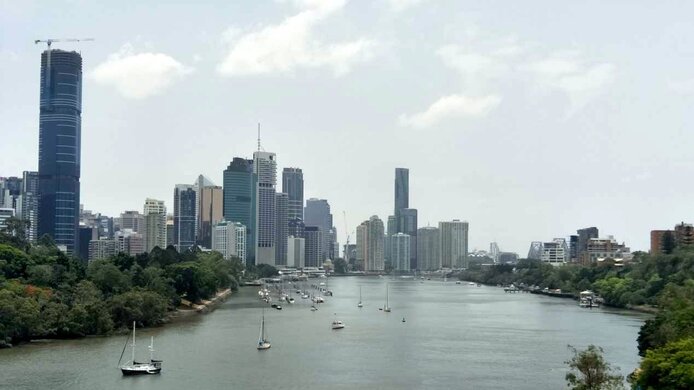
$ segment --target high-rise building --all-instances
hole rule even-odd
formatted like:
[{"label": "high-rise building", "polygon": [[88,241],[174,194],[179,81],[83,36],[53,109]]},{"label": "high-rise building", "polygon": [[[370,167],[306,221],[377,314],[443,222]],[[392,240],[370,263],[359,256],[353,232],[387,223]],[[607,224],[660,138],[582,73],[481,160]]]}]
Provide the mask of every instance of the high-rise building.
[{"label": "high-rise building", "polygon": [[39,210],[37,235],[49,234],[59,246],[64,246],[68,253],[77,253],[80,197],[80,180],[82,69],[82,58],[80,53],[49,49],[43,52],[41,58],[39,145]]},{"label": "high-rise building", "polygon": [[12,208],[0,208],[0,230],[5,229],[7,226],[6,220],[10,218],[15,217],[15,210]]},{"label": "high-rise building", "polygon": [[405,168],[395,168],[394,202],[394,213],[397,219],[399,211],[403,209],[409,208],[409,169]]},{"label": "high-rise building", "polygon": [[332,259],[333,253],[330,253],[331,244],[330,242],[331,238],[329,234],[331,229],[333,226],[333,217],[330,211],[330,205],[326,199],[309,198],[311,199],[306,200],[306,206],[304,210],[304,221],[307,226],[317,226],[321,231],[323,241],[321,245],[322,251],[321,255],[322,261],[329,258]]},{"label": "high-rise building", "polygon": [[516,264],[518,261],[518,255],[517,253],[509,252],[500,252],[499,255],[499,263],[502,264]]},{"label": "high-rise building", "polygon": [[397,229],[397,221],[395,215],[390,215],[387,220],[387,224],[386,231],[384,246],[384,259],[390,262],[391,258],[390,249],[391,251],[390,237],[398,232]]},{"label": "high-rise building", "polygon": [[288,202],[287,209],[288,219],[292,219],[297,218],[304,219],[303,209],[304,199],[304,186],[303,173],[300,168],[284,168],[282,176],[282,192],[287,194],[288,198]]},{"label": "high-rise building", "polygon": [[578,235],[571,235],[569,239],[569,257],[570,261],[574,262],[578,261]]},{"label": "high-rise building", "polygon": [[257,265],[263,263],[273,265],[275,262],[276,240],[276,157],[275,153],[260,151],[255,151],[254,156],[253,167],[255,176],[257,181],[255,189],[256,241],[255,261]]},{"label": "high-rise building", "polygon": [[173,246],[175,245],[174,240],[174,219],[172,214],[167,214],[166,219],[166,237],[167,239],[166,246]]},{"label": "high-rise building", "polygon": [[145,242],[145,250],[150,253],[155,247],[159,247],[161,249],[165,249],[167,246],[166,209],[164,201],[148,198],[145,201],[143,210],[145,222],[145,230],[143,234]]},{"label": "high-rise building", "polygon": [[0,178],[0,207],[5,208],[11,208],[15,210],[15,214],[19,217],[21,208],[22,179],[18,177],[9,177],[7,178]]},{"label": "high-rise building", "polygon": [[79,259],[86,263],[89,259],[89,245],[92,240],[98,240],[99,238],[98,227],[86,226],[80,225],[79,230],[79,256],[78,254]]},{"label": "high-rise building", "polygon": [[102,239],[94,240],[90,241],[89,246],[89,262],[101,259],[105,259],[118,253],[118,244],[116,239],[100,238]]},{"label": "high-rise building", "polygon": [[569,256],[569,249],[565,239],[563,238],[556,238],[551,242],[547,242],[543,243],[542,247],[542,251],[540,259],[543,262],[548,263],[554,266],[562,265],[568,262]]},{"label": "high-rise building", "polygon": [[289,236],[287,240],[287,266],[297,268],[305,268],[305,238],[299,237]]},{"label": "high-rise building", "polygon": [[225,259],[231,259],[233,256],[238,258],[243,262],[245,262],[245,255],[247,246],[246,239],[247,228],[240,223],[222,220],[214,226],[211,241],[211,249],[222,254]]},{"label": "high-rise building", "polygon": [[433,271],[441,268],[440,247],[439,229],[436,227],[424,227],[417,230],[417,252],[418,269],[425,271]]},{"label": "high-rise building", "polygon": [[381,219],[374,215],[368,220],[359,225],[356,230],[357,237],[356,244],[356,259],[358,267],[366,271],[384,271],[384,226]]},{"label": "high-rise building", "polygon": [[410,244],[411,238],[409,235],[402,233],[398,233],[390,237],[392,246],[391,251],[392,257],[391,262],[394,269],[398,271],[405,272],[410,270]]},{"label": "high-rise building", "polygon": [[223,188],[215,185],[208,179],[200,175],[196,184],[198,200],[197,207],[197,242],[202,246],[210,249],[211,245],[212,229],[217,223],[223,219]]},{"label": "high-rise building", "polygon": [[144,216],[137,211],[133,210],[128,210],[121,213],[118,219],[118,225],[120,230],[129,229],[136,233],[144,234],[145,228],[145,223]]},{"label": "high-rise building", "polygon": [[576,255],[578,258],[585,257],[584,253],[588,252],[588,244],[591,238],[599,238],[599,231],[597,227],[591,227],[577,230],[578,239],[577,244]]},{"label": "high-rise building", "polygon": [[403,233],[408,235],[411,237],[410,244],[410,264],[409,269],[420,269],[417,264],[417,240],[416,240],[418,225],[418,214],[417,209],[407,208],[399,210],[398,220],[397,224],[399,228],[398,233]]},{"label": "high-rise building", "polygon": [[275,265],[287,265],[288,242],[287,239],[289,235],[288,232],[288,195],[285,193],[277,193],[276,196],[276,250]]},{"label": "high-rise building", "polygon": [[116,234],[117,252],[122,252],[134,256],[145,252],[144,239],[143,235],[131,229],[127,228],[119,230]]},{"label": "high-rise building", "polygon": [[305,224],[302,219],[296,218],[292,219],[288,219],[288,236],[300,237],[304,237]]},{"label": "high-rise building", "polygon": [[29,242],[34,243],[38,238],[37,232],[38,218],[38,213],[39,195],[38,197],[39,177],[38,172],[26,171],[23,174],[21,196],[21,218],[29,223],[29,225],[26,231],[26,237]]},{"label": "high-rise building", "polygon": [[195,241],[196,203],[196,192],[193,185],[183,184],[176,184],[174,192],[173,236],[173,244],[180,253],[195,246]]},{"label": "high-rise building", "polygon": [[465,268],[468,264],[468,232],[469,226],[467,222],[453,219],[453,221],[449,221],[439,222],[440,247],[441,259],[441,266],[444,268]]},{"label": "high-rise building", "polygon": [[223,174],[223,216],[226,221],[238,222],[245,226],[247,230],[246,241],[246,264],[255,264],[255,249],[256,231],[255,224],[256,220],[255,215],[255,198],[256,194],[255,189],[256,178],[253,169],[253,160],[249,160],[235,156]]},{"label": "high-rise building", "polygon": [[317,226],[305,226],[304,230],[305,248],[305,260],[304,267],[320,267],[325,259],[321,257],[322,249],[322,232]]}]

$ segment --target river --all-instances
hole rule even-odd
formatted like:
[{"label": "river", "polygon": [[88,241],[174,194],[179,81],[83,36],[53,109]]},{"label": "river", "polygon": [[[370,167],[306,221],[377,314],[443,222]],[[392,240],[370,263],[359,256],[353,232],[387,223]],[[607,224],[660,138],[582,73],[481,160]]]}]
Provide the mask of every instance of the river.
[{"label": "river", "polygon": [[[193,316],[162,327],[138,331],[138,357],[146,359],[149,336],[155,336],[156,357],[164,360],[162,375],[124,378],[116,367],[126,336],[102,337],[34,343],[0,351],[0,389],[168,389],[445,389],[565,389],[566,360],[570,358],[567,343],[582,349],[590,344],[603,346],[607,359],[628,375],[638,364],[636,337],[645,315],[620,310],[579,308],[575,301],[530,294],[510,294],[497,287],[479,287],[451,282],[357,277],[329,278],[329,288],[335,292],[315,313],[309,310],[310,302],[296,297],[295,305],[283,304],[284,310],[265,309],[266,322],[272,348],[266,351],[256,351],[262,307],[268,307],[259,300],[256,287],[243,288],[211,314]],[[386,283],[389,283],[391,314],[377,310],[384,305]],[[336,314],[347,326],[341,330],[331,330],[330,324]],[[365,307],[357,308],[360,285]],[[311,279],[310,283],[318,283],[327,279]]]}]

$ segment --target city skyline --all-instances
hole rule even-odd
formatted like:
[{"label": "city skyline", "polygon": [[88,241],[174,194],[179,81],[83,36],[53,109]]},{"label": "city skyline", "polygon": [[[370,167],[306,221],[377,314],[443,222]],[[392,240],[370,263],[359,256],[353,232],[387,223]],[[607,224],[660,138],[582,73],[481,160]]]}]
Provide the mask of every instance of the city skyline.
[{"label": "city skyline", "polygon": [[[489,242],[498,242],[501,250],[524,254],[530,241],[548,241],[573,234],[578,227],[593,226],[628,243],[632,250],[648,250],[650,230],[670,228],[675,221],[690,220],[694,210],[686,196],[690,187],[677,178],[694,170],[685,128],[691,117],[686,111],[692,97],[690,66],[684,62],[676,66],[666,54],[687,46],[688,34],[678,34],[679,40],[666,40],[673,29],[686,29],[682,9],[667,5],[632,8],[635,17],[611,34],[577,34],[583,30],[573,20],[596,15],[591,5],[568,7],[543,3],[550,24],[561,23],[566,27],[553,30],[555,37],[547,37],[542,27],[519,26],[483,4],[470,5],[468,14],[448,13],[452,3],[421,2],[407,9],[391,9],[386,3],[373,5],[336,2],[319,9],[301,7],[290,1],[253,5],[223,5],[207,26],[210,30],[186,40],[162,37],[160,23],[117,38],[113,23],[96,17],[75,32],[51,19],[55,12],[72,12],[77,18],[95,7],[64,4],[43,14],[29,5],[2,5],[3,40],[0,49],[0,72],[5,90],[1,92],[4,137],[11,131],[14,147],[0,146],[3,162],[2,176],[18,176],[38,169],[38,79],[35,65],[42,48],[32,44],[33,38],[95,36],[96,43],[54,44],[56,49],[81,51],[84,62],[81,203],[87,208],[115,217],[125,210],[139,209],[145,198],[163,199],[172,211],[171,185],[192,182],[200,172],[222,184],[222,171],[234,156],[248,156],[254,149],[255,124],[262,121],[265,147],[278,153],[278,167],[301,167],[306,181],[305,198],[329,199],[336,216],[340,242],[344,243],[342,211],[346,211],[350,230],[374,213],[386,222],[392,208],[392,168],[410,168],[410,203],[417,206],[420,228],[453,218],[471,222],[470,248],[487,249]],[[346,68],[318,56],[329,44],[307,49],[308,60],[291,63],[287,71],[273,67],[264,73],[239,72],[233,50],[242,50],[258,29],[284,26],[301,14],[315,17],[306,28],[311,33],[334,32],[336,44],[373,40],[371,59],[349,63]],[[164,57],[175,61],[155,93],[126,97],[116,65],[129,61],[153,61]],[[459,84],[482,97],[479,115],[456,114],[442,119],[435,114],[470,102],[460,96]],[[163,154],[148,152],[147,145],[154,144],[168,152],[193,128],[197,129],[185,158],[162,159]],[[436,25],[431,35],[444,37],[427,44],[394,25],[397,18],[404,25]],[[226,102],[223,108],[207,107],[197,112],[169,109],[188,106],[191,96]],[[654,38],[646,59],[636,44],[637,29],[648,22]],[[605,5],[593,28],[605,32],[619,9]],[[397,33],[389,38],[373,28],[357,31],[375,17]],[[649,99],[628,80],[644,78],[651,87]],[[539,16],[532,4],[525,13],[515,4],[521,23]],[[249,18],[241,22],[228,17],[246,6]],[[355,89],[374,92],[370,99],[354,99]],[[149,175],[133,175],[134,167],[150,164]],[[566,178],[566,185],[557,190],[549,176]],[[651,101],[666,101],[667,110],[653,110]],[[393,83],[410,78],[414,81],[407,90]],[[499,86],[510,79],[518,81],[511,90]],[[326,147],[325,136],[334,137],[333,147]],[[144,14],[134,13],[123,20],[136,20]],[[366,8],[372,16],[355,17]],[[546,76],[540,83],[529,74]],[[421,74],[431,75],[429,81],[421,81]],[[222,42],[198,46],[196,42]],[[568,39],[574,47],[560,45]],[[41,25],[39,31],[27,27]]]}]

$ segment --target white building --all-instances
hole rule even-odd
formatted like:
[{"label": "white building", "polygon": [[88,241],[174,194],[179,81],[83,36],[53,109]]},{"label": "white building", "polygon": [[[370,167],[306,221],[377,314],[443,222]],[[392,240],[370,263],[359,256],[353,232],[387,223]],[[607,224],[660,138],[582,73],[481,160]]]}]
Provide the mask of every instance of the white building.
[{"label": "white building", "polygon": [[366,271],[384,271],[384,241],[385,243],[384,225],[381,219],[374,215],[368,220],[359,225],[356,230],[357,263]]},{"label": "white building", "polygon": [[143,235],[131,229],[122,229],[116,233],[117,251],[131,255],[135,255],[140,254],[145,252],[145,246],[144,239]]},{"label": "white building", "polygon": [[101,259],[105,259],[118,253],[118,245],[117,240],[113,239],[103,239],[95,240],[91,240],[89,243],[89,262]]},{"label": "white building", "polygon": [[555,266],[563,265],[569,261],[569,251],[568,246],[565,239],[561,238],[556,238],[551,242],[547,242],[543,243],[542,248],[540,260]]},{"label": "white building", "polygon": [[222,254],[225,259],[230,259],[235,256],[245,263],[246,257],[246,227],[242,224],[238,222],[225,221],[223,220],[215,225],[212,232],[212,250],[216,251]]},{"label": "white building", "polygon": [[287,240],[287,267],[301,268],[305,268],[305,239],[300,237],[289,236]]},{"label": "white building", "polygon": [[144,205],[143,211],[145,223],[145,228],[143,233],[145,244],[145,250],[149,253],[155,246],[164,249],[167,247],[167,233],[166,222],[167,224],[166,208],[164,202],[165,201],[147,198]]},{"label": "white building", "polygon": [[445,221],[439,222],[440,251],[441,257],[441,266],[444,268],[462,268],[467,267],[468,261],[468,234],[469,226],[468,222],[457,220]]},{"label": "white building", "polygon": [[410,235],[402,233],[398,233],[391,236],[390,240],[391,246],[391,262],[394,269],[398,271],[410,271],[410,242],[411,238]]},{"label": "white building", "polygon": [[15,211],[13,208],[9,208],[3,207],[4,208],[0,208],[0,229],[4,229],[6,227],[6,223],[5,221],[10,218],[15,216]]},{"label": "white building", "polygon": [[255,191],[255,208],[256,212],[255,217],[256,224],[255,225],[256,234],[255,239],[255,246],[256,264],[266,263],[274,266],[276,256],[275,252],[276,248],[276,157],[275,153],[260,151],[256,151],[253,155],[254,160],[253,165],[253,169],[257,179]]}]

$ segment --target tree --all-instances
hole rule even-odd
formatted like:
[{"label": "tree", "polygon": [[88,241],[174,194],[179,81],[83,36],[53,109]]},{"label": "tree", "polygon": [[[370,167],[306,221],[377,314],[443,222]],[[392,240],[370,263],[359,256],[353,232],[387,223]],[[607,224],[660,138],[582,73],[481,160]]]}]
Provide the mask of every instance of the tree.
[{"label": "tree", "polygon": [[606,362],[603,356],[603,349],[594,345],[589,345],[586,350],[580,351],[570,345],[568,346],[574,356],[569,360],[564,363],[569,365],[571,370],[565,377],[569,387],[574,390],[602,390],[623,389],[623,376],[616,372],[617,370],[612,368],[610,364]]},{"label": "tree", "polygon": [[635,378],[634,382],[641,388],[645,390],[655,389],[676,390],[694,389],[694,336],[674,342],[668,343],[663,347],[647,351],[645,358],[641,362],[640,368],[635,374]]},{"label": "tree", "polygon": [[5,226],[0,230],[0,244],[8,244],[24,251],[28,250],[29,244],[26,238],[26,231],[29,227],[29,222],[15,217],[7,218],[4,223]]},{"label": "tree", "polygon": [[333,262],[335,273],[338,274],[346,274],[348,269],[347,267],[347,263],[344,259],[340,258],[338,258]]},{"label": "tree", "polygon": [[676,246],[676,243],[674,235],[671,231],[667,231],[663,234],[662,241],[663,253],[668,254],[672,254]]}]

